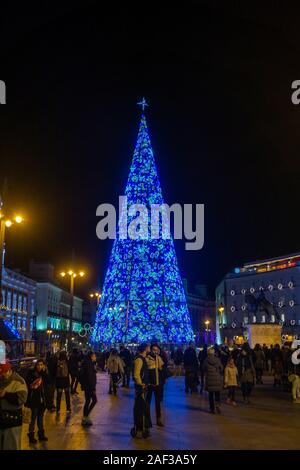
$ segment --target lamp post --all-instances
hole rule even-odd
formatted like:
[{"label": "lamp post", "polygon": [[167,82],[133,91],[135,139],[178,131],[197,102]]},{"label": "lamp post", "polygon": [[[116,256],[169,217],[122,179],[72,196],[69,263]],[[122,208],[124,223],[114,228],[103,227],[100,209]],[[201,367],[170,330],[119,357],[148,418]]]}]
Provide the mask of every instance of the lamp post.
[{"label": "lamp post", "polygon": [[223,304],[221,303],[218,308],[219,318],[220,316],[219,325],[220,323],[223,324],[223,319],[224,309],[225,311]]},{"label": "lamp post", "polygon": [[19,224],[23,222],[24,218],[19,215],[16,216],[12,218],[6,218],[2,212],[0,214],[0,310],[2,310],[3,303],[2,292],[2,280],[3,276],[4,258],[5,240],[6,228],[9,228],[15,223]]},{"label": "lamp post", "polygon": [[100,302],[101,297],[101,293],[97,292],[93,292],[95,293],[91,293],[90,296],[89,294],[90,298],[95,298],[96,300],[97,308]]},{"label": "lamp post", "polygon": [[81,278],[85,276],[85,272],[83,271],[79,271],[78,273],[71,269],[67,272],[63,271],[59,274],[64,278],[68,274],[70,278],[70,292],[71,296],[70,313],[70,323],[69,332],[71,335],[72,331],[73,309],[74,297],[74,285],[76,276]]},{"label": "lamp post", "polygon": [[207,320],[204,322],[206,327],[205,330],[207,333],[209,330],[209,326],[210,322],[211,321]]}]

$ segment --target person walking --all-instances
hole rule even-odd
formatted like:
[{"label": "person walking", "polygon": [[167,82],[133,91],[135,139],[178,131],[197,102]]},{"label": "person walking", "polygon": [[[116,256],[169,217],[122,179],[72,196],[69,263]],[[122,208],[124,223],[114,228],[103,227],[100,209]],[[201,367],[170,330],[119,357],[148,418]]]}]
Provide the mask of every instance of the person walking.
[{"label": "person walking", "polygon": [[77,388],[78,384],[79,368],[80,356],[79,358],[78,349],[74,348],[69,358],[69,363],[68,361],[70,375],[71,377],[71,393],[72,395],[77,394],[78,396]]},{"label": "person walking", "polygon": [[183,357],[184,355],[181,347],[178,347],[174,353],[173,352],[173,357],[175,372],[174,376],[181,376],[182,374],[183,361]]},{"label": "person walking", "polygon": [[135,384],[135,398],[133,414],[134,414],[134,427],[131,431],[131,435],[134,437],[142,433],[143,437],[147,438],[150,434],[150,427],[152,427],[149,404],[146,402],[145,396],[149,382],[149,370],[147,364],[146,357],[150,350],[150,346],[146,343],[142,343],[138,349],[138,353],[135,359],[133,377]]},{"label": "person walking", "polygon": [[22,408],[26,401],[28,392],[26,384],[24,380],[20,375],[12,371],[11,363],[7,362],[0,365],[0,450],[21,450],[21,437],[23,416],[22,415]]},{"label": "person walking", "polygon": [[29,370],[26,379],[28,390],[28,394],[27,401],[25,406],[31,409],[31,418],[28,435],[30,444],[34,444],[38,442],[35,438],[35,423],[37,423],[38,431],[38,437],[39,441],[48,441],[48,439],[45,435],[44,424],[44,414],[46,407],[46,388],[49,381],[49,377],[46,368],[45,362],[40,358],[36,363],[33,369]]},{"label": "person walking", "polygon": [[90,426],[93,424],[90,418],[90,414],[93,409],[97,403],[96,387],[97,383],[97,368],[96,370],[97,359],[96,355],[93,351],[89,351],[83,360],[80,371],[79,379],[81,387],[84,392],[85,396],[85,402],[83,410],[82,426]]},{"label": "person walking", "polygon": [[250,398],[252,390],[255,380],[255,370],[250,352],[249,352],[248,348],[242,348],[242,349],[237,362],[237,366],[239,375],[239,379],[243,396],[244,401],[245,405],[250,403]]},{"label": "person walking", "polygon": [[199,367],[200,375],[200,394],[204,393],[203,392],[204,386],[204,373],[203,368],[204,362],[207,357],[207,344],[204,344],[204,346],[202,350],[200,349],[198,356]]},{"label": "person walking", "polygon": [[132,357],[129,349],[122,345],[120,348],[120,353],[119,355],[122,360],[124,364],[124,369],[122,387],[124,387],[129,388],[131,371],[132,371]]},{"label": "person walking", "polygon": [[111,394],[117,395],[117,385],[120,379],[124,374],[124,363],[118,354],[118,352],[116,349],[112,349],[111,353],[107,361],[107,368],[110,374],[109,391],[108,393]]},{"label": "person walking", "polygon": [[208,355],[204,362],[203,367],[204,374],[205,380],[205,388],[209,395],[209,399],[210,413],[216,413],[221,414],[220,403],[221,405],[220,394],[223,387],[223,367],[221,362],[219,358],[215,356],[215,348],[208,348]]},{"label": "person walking", "polygon": [[65,398],[66,402],[67,412],[69,415],[71,412],[70,387],[69,372],[69,368],[68,364],[67,355],[65,351],[60,351],[56,367],[56,388],[57,392],[56,403],[56,413],[59,414],[60,412],[62,394],[65,393]]},{"label": "person walking", "polygon": [[149,373],[149,383],[146,395],[146,400],[150,409],[151,407],[152,395],[154,394],[155,401],[156,417],[157,426],[164,426],[162,422],[161,415],[161,405],[163,394],[164,379],[163,375],[163,371],[164,363],[160,355],[160,347],[156,344],[152,344],[150,353],[146,357],[146,362],[148,367]]},{"label": "person walking", "polygon": [[256,383],[259,384],[263,384],[262,378],[263,374],[264,367],[265,361],[265,355],[262,348],[261,348],[260,344],[256,344],[254,350],[254,363],[256,375]]},{"label": "person walking", "polygon": [[199,382],[198,375],[198,368],[199,366],[194,343],[190,342],[188,347],[184,353],[183,360],[185,372],[185,393],[193,392],[197,391],[197,386]]},{"label": "person walking", "polygon": [[45,389],[46,407],[48,411],[53,412],[56,410],[55,404],[54,403],[54,399],[56,384],[57,357],[49,351],[46,354],[46,361],[45,359],[48,376],[48,381],[46,385],[45,383]]},{"label": "person walking", "polygon": [[238,374],[238,370],[236,366],[233,358],[229,358],[228,362],[225,368],[224,375],[224,386],[228,391],[227,403],[236,406],[235,395],[236,390],[238,386],[238,380],[237,382]]}]

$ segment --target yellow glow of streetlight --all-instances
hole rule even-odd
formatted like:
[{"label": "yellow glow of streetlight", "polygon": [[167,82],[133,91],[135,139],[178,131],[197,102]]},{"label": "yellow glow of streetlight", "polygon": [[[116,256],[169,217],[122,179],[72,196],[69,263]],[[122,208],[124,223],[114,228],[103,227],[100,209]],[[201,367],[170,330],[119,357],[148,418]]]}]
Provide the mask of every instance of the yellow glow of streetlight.
[{"label": "yellow glow of streetlight", "polygon": [[94,296],[94,294],[90,294],[90,297],[93,298]]},{"label": "yellow glow of streetlight", "polygon": [[224,307],[223,306],[219,306],[218,310],[220,314],[223,314],[224,310]]},{"label": "yellow glow of streetlight", "polygon": [[210,321],[208,320],[207,319],[204,323],[206,324],[204,325],[209,325]]},{"label": "yellow glow of streetlight", "polygon": [[73,278],[77,277],[77,274],[75,273],[73,273]]},{"label": "yellow glow of streetlight", "polygon": [[73,273],[73,271],[71,270],[69,270],[68,273],[71,277]]},{"label": "yellow glow of streetlight", "polygon": [[65,277],[66,273],[65,272],[61,272],[60,275],[63,277]]},{"label": "yellow glow of streetlight", "polygon": [[6,220],[5,225],[7,227],[11,227],[12,223],[12,221],[10,220]]},{"label": "yellow glow of streetlight", "polygon": [[79,272],[80,277],[82,277],[86,274],[82,271]]},{"label": "yellow glow of streetlight", "polygon": [[19,215],[15,217],[15,221],[18,223],[22,223],[24,219]]}]

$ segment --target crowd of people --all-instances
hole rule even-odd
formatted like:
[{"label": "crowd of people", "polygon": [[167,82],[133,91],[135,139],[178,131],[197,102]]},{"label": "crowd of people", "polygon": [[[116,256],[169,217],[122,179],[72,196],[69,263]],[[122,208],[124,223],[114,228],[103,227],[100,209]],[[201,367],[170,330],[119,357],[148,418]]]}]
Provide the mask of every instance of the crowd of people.
[{"label": "crowd of people", "polygon": [[135,390],[135,400],[133,413],[134,425],[130,432],[132,436],[148,437],[152,426],[151,411],[151,403],[154,395],[156,426],[164,426],[162,415],[162,405],[166,380],[171,375],[185,375],[185,393],[202,393],[205,389],[208,393],[209,409],[211,413],[221,414],[221,393],[224,388],[227,392],[227,404],[236,406],[236,392],[239,387],[245,404],[249,404],[254,384],[262,384],[264,374],[273,375],[275,388],[291,391],[293,402],[300,403],[300,368],[291,361],[292,351],[287,345],[281,347],[277,345],[269,347],[257,344],[253,350],[246,342],[240,348],[232,343],[222,346],[204,347],[197,350],[194,344],[190,343],[185,349],[179,347],[171,351],[163,350],[159,344],[142,343],[137,349],[131,350],[123,345],[118,349],[114,348],[98,353],[91,351],[84,353],[75,349],[69,354],[63,350],[56,354],[48,352],[45,358],[39,358],[27,373],[24,378],[13,370],[10,363],[0,364],[0,449],[20,449],[22,424],[24,424],[24,410],[30,411],[28,422],[28,438],[31,445],[37,443],[36,435],[40,442],[47,441],[44,423],[45,410],[60,415],[62,404],[66,409],[67,416],[71,416],[72,408],[71,396],[78,395],[78,384],[84,393],[84,403],[82,411],[82,426],[87,427],[93,425],[90,415],[97,402],[97,369],[109,373],[109,382],[108,393],[116,397],[119,385],[128,389],[133,378]]},{"label": "crowd of people", "polygon": [[206,344],[198,353],[193,343],[183,352],[181,347],[174,351],[172,355],[175,367],[175,373],[183,368],[185,372],[185,393],[196,393],[200,384],[200,393],[203,394],[204,386],[209,395],[210,413],[220,413],[220,393],[224,388],[228,390],[227,403],[236,406],[235,394],[238,387],[240,386],[243,398],[245,404],[249,404],[253,386],[257,384],[263,384],[263,374],[273,375],[273,388],[279,387],[283,390],[291,391],[294,404],[300,404],[300,365],[295,365],[292,360],[293,351],[289,345],[283,345],[281,348],[279,344],[269,346],[256,344],[253,350],[246,341],[240,348],[232,342],[227,345],[217,346],[207,348]]}]

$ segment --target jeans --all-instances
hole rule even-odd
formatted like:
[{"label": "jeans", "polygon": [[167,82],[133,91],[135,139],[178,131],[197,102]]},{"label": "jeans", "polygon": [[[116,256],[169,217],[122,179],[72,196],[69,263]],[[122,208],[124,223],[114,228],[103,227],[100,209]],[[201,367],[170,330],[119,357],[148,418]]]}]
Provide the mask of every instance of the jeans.
[{"label": "jeans", "polygon": [[57,403],[56,407],[58,412],[60,409],[62,394],[64,390],[65,392],[65,397],[66,401],[67,411],[71,411],[70,394],[70,388],[62,389],[57,388]]},{"label": "jeans", "polygon": [[160,418],[161,416],[161,410],[162,392],[162,388],[164,388],[161,385],[157,386],[149,386],[147,390],[146,399],[147,402],[150,408],[151,405],[152,395],[154,393],[155,400],[156,418]]},{"label": "jeans", "polygon": [[220,392],[218,391],[216,392],[209,392],[209,400],[210,410],[213,411],[215,410],[215,405],[220,405]]},{"label": "jeans", "polygon": [[124,387],[126,387],[124,386],[129,387],[130,380],[130,376],[131,368],[127,366],[125,366],[125,368],[123,376],[123,381],[122,386]]},{"label": "jeans", "polygon": [[21,450],[21,438],[22,426],[14,426],[16,427],[12,427],[5,429],[0,429],[0,450]]},{"label": "jeans", "polygon": [[241,388],[243,396],[244,399],[250,397],[252,389],[252,385],[254,385],[250,382],[245,382],[241,383]]},{"label": "jeans", "polygon": [[109,393],[113,393],[112,392],[116,395],[117,391],[117,383],[119,379],[119,374],[117,373],[111,373],[110,376]]},{"label": "jeans", "polygon": [[234,386],[229,386],[228,389],[228,399],[234,402],[235,400],[235,393],[236,387]]},{"label": "jeans", "polygon": [[75,393],[77,389],[78,383],[79,383],[78,381],[78,377],[75,375],[71,375],[71,393]]},{"label": "jeans", "polygon": [[88,417],[95,405],[96,405],[97,401],[96,391],[86,390],[84,391],[85,395],[85,402],[83,412],[84,417]]},{"label": "jeans", "polygon": [[32,410],[31,417],[31,421],[29,425],[29,433],[34,433],[35,427],[35,422],[37,422],[38,431],[41,432],[45,431],[44,430],[43,420],[44,414],[44,408],[35,408],[33,409]]}]

